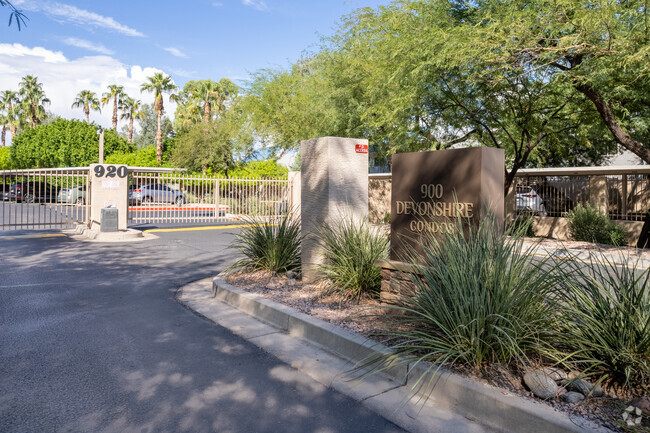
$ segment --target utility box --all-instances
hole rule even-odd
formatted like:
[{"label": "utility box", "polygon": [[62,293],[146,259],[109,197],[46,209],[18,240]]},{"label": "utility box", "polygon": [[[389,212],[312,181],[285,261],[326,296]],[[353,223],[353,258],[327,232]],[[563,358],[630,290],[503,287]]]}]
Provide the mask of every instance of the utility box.
[{"label": "utility box", "polygon": [[100,232],[118,232],[118,217],[119,213],[117,208],[113,207],[107,207],[101,209],[100,225]]}]

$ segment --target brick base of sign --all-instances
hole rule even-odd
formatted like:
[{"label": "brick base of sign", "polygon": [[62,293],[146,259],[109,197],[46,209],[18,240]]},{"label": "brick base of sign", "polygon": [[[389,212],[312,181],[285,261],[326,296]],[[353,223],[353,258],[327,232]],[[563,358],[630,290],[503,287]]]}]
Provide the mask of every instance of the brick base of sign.
[{"label": "brick base of sign", "polygon": [[413,281],[419,273],[417,267],[413,265],[399,261],[381,260],[376,260],[375,265],[381,268],[381,279],[382,277],[380,296],[381,304],[394,305],[400,294],[407,292],[413,292],[416,288]]}]

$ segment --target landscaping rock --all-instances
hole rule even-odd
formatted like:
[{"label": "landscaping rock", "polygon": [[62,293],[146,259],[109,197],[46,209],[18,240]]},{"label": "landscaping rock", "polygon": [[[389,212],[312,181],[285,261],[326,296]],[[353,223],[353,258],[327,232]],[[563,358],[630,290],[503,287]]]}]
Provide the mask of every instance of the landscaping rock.
[{"label": "landscaping rock", "polygon": [[292,280],[297,278],[298,274],[295,272],[291,271],[287,271],[286,274],[287,278]]},{"label": "landscaping rock", "polygon": [[576,392],[567,392],[566,394],[562,395],[562,399],[564,402],[574,404],[572,403],[577,403],[585,399],[585,397],[582,393]]},{"label": "landscaping rock", "polygon": [[564,371],[556,367],[544,367],[542,370],[543,373],[550,377],[555,381],[557,382],[568,379],[568,374]]},{"label": "landscaping rock", "polygon": [[641,409],[642,413],[643,416],[650,417],[650,396],[648,395],[644,395],[646,396],[637,397],[633,399],[630,403],[630,405]]},{"label": "landscaping rock", "polygon": [[582,379],[575,379],[566,384],[566,389],[569,391],[578,392],[582,394],[586,397],[588,396],[593,397],[600,397],[604,395],[603,389],[599,386],[594,387],[594,385],[587,381]]},{"label": "landscaping rock", "polygon": [[523,377],[524,382],[534,395],[543,399],[549,399],[554,398],[558,390],[558,386],[553,379],[540,370],[526,372]]}]

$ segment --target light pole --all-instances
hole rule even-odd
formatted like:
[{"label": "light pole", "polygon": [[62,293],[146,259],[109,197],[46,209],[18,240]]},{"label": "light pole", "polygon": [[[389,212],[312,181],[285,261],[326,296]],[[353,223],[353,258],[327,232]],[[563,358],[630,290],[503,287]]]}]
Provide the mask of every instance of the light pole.
[{"label": "light pole", "polygon": [[99,164],[103,164],[104,160],[104,131],[102,127],[98,125],[99,143]]}]

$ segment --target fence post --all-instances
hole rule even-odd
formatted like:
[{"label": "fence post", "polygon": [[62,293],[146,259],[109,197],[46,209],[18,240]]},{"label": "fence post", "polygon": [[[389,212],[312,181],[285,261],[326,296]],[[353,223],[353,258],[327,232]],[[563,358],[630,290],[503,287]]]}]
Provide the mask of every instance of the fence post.
[{"label": "fence post", "polygon": [[622,198],[622,219],[626,219],[627,217],[627,209],[628,187],[628,179],[626,174],[623,174],[622,177],[622,194],[621,192]]},{"label": "fence post", "polygon": [[300,215],[300,208],[301,204],[300,200],[301,196],[301,172],[288,172],[288,184],[289,188],[288,201],[289,212],[293,212],[297,215]]},{"label": "fence post", "polygon": [[608,195],[607,178],[604,176],[594,176],[589,179],[589,202],[594,208],[603,213],[608,214]]}]

